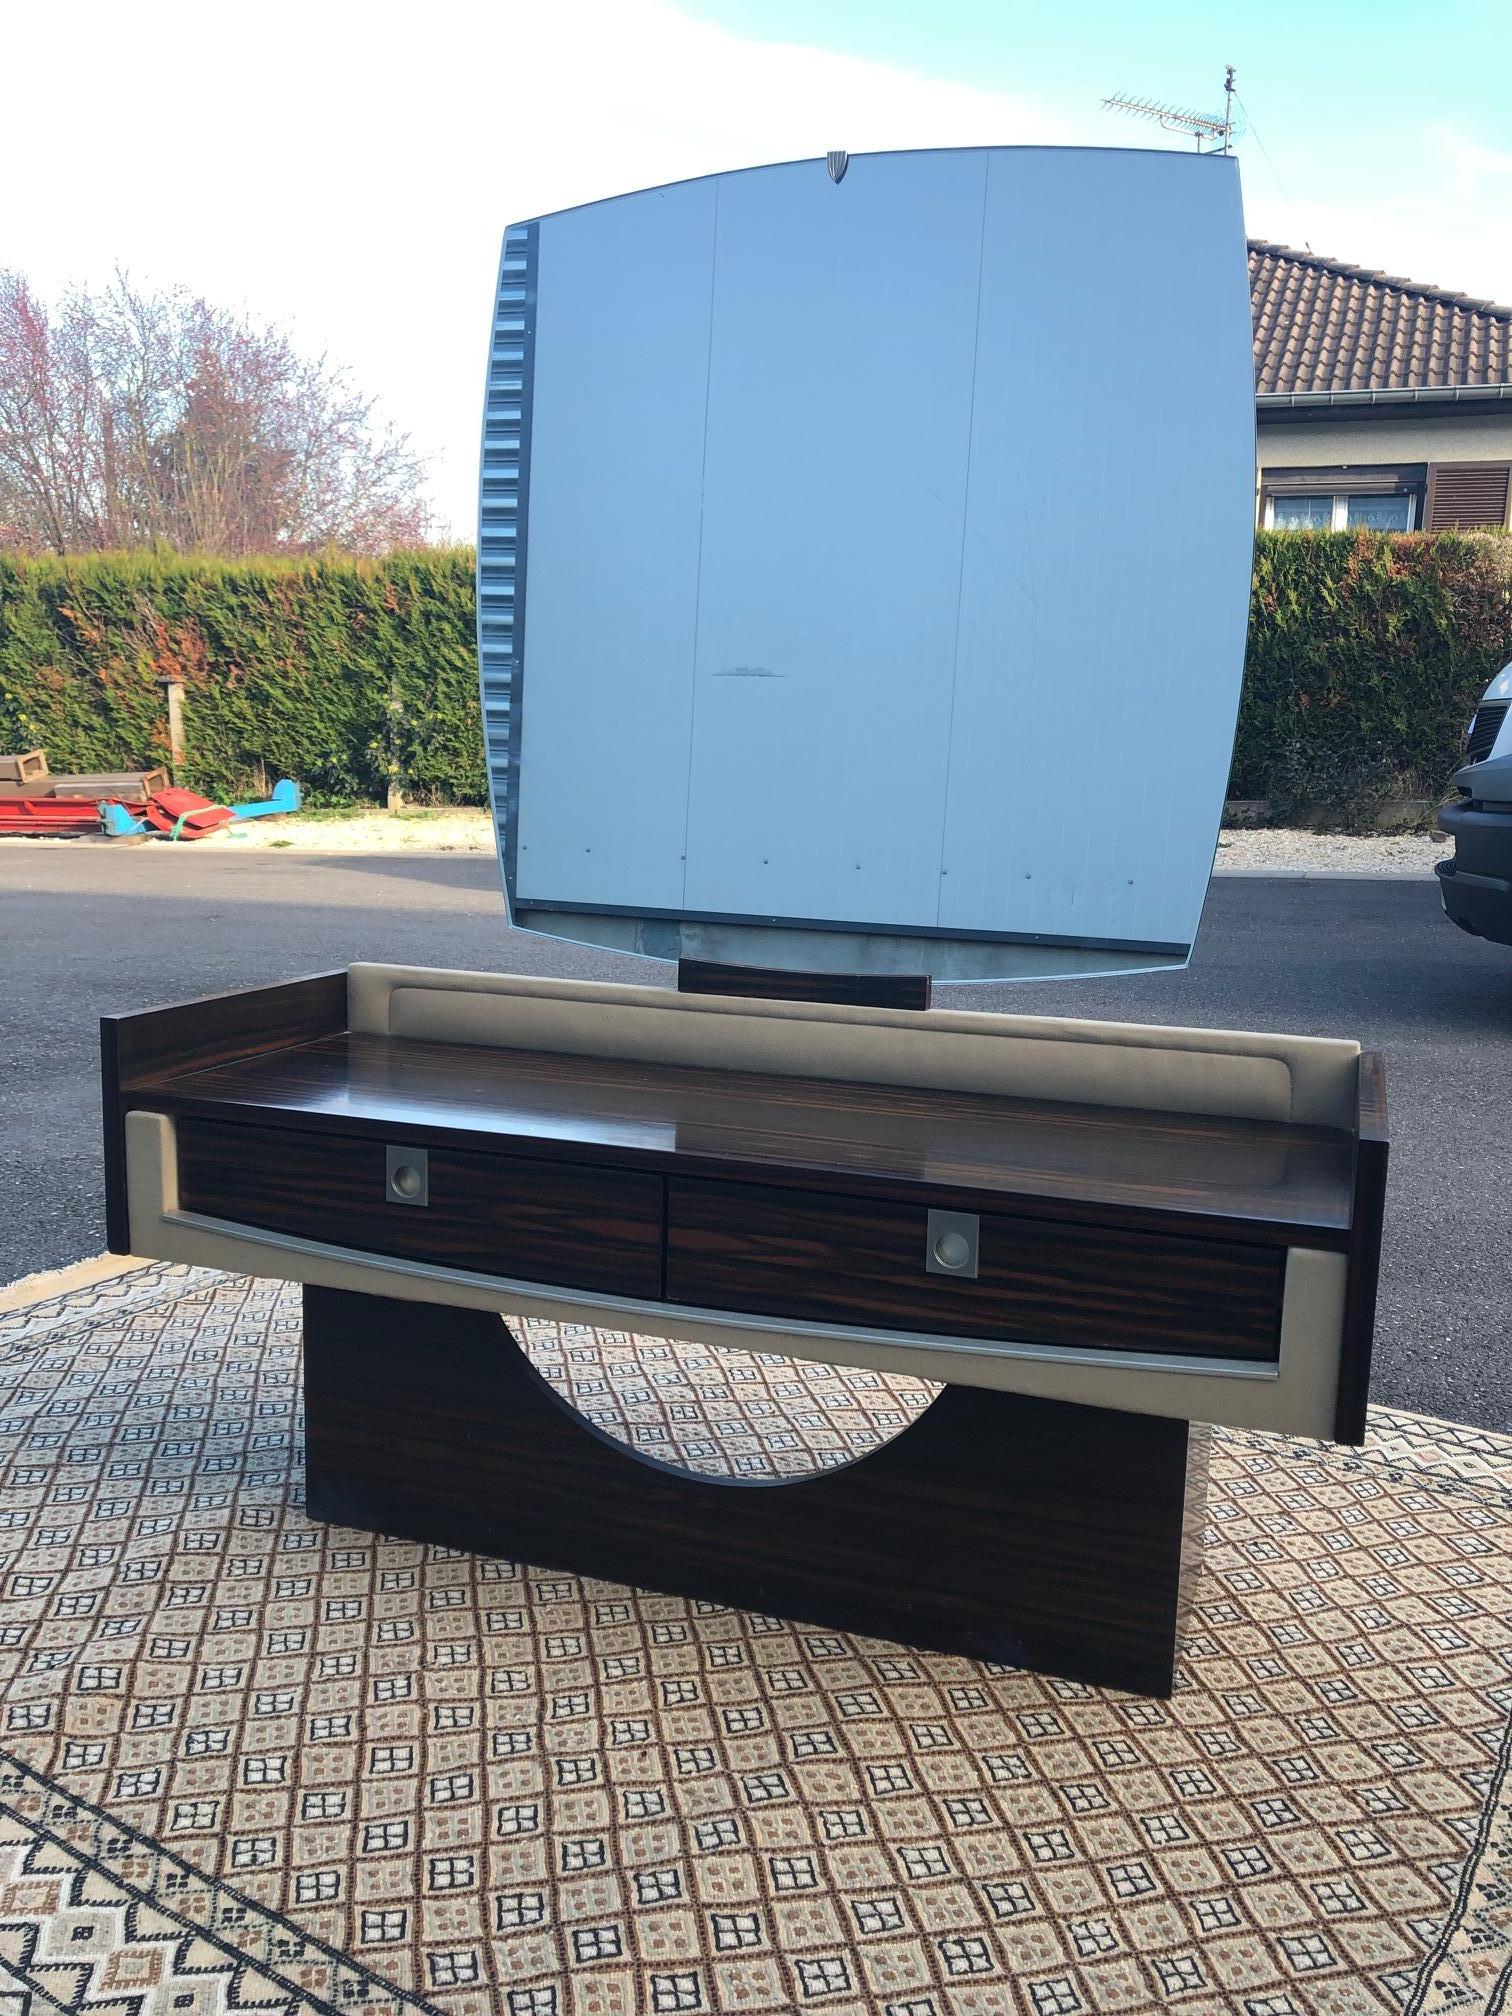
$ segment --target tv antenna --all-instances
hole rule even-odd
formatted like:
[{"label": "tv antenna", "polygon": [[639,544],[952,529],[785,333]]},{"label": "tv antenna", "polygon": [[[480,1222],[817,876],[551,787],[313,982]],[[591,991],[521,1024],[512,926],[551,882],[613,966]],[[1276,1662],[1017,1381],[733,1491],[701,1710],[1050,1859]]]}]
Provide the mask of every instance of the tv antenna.
[{"label": "tv antenna", "polygon": [[1235,66],[1227,65],[1224,85],[1225,107],[1222,115],[1206,115],[1161,101],[1120,95],[1109,96],[1102,101],[1102,108],[1156,120],[1167,131],[1186,133],[1193,136],[1198,153],[1208,143],[1209,151],[1216,150],[1227,156],[1242,127],[1234,118]]}]

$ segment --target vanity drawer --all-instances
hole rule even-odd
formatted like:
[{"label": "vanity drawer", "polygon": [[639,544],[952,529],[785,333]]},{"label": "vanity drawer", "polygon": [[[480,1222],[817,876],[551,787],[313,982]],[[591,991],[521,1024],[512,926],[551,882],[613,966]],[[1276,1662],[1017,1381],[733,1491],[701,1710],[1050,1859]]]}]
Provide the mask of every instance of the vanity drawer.
[{"label": "vanity drawer", "polygon": [[[503,1154],[395,1145],[392,1182],[388,1143],[381,1134],[358,1137],[181,1117],[177,1122],[180,1208],[256,1228],[377,1254],[535,1282],[655,1298],[661,1287],[662,1178],[585,1168]],[[425,1201],[404,1201],[403,1191],[422,1182]]]},{"label": "vanity drawer", "polygon": [[[1266,1362],[1277,1359],[1285,1258],[1283,1248],[1097,1228],[984,1211],[976,1222],[976,1278],[929,1269],[930,1214],[921,1207],[781,1189],[672,1178],[668,1185],[666,1296],[676,1304],[963,1337]],[[936,1222],[935,1241],[950,1230]]]}]

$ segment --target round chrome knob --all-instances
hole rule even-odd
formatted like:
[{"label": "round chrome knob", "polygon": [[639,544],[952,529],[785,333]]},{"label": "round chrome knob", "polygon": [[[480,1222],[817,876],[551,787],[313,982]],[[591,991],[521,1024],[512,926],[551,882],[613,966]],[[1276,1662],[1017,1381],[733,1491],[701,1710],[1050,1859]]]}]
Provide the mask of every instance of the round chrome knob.
[{"label": "round chrome knob", "polygon": [[412,1163],[401,1163],[394,1167],[390,1176],[390,1186],[397,1195],[407,1199],[419,1196],[422,1186],[422,1178],[419,1169]]},{"label": "round chrome knob", "polygon": [[934,1246],[934,1255],[937,1262],[942,1268],[955,1270],[965,1266],[971,1258],[971,1246],[965,1235],[958,1231],[948,1230],[938,1236]]}]

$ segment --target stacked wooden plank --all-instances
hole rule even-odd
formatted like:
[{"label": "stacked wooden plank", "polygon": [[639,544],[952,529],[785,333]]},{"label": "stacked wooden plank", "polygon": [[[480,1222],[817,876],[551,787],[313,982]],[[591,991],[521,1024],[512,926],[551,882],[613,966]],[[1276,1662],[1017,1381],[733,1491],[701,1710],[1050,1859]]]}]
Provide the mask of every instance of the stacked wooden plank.
[{"label": "stacked wooden plank", "polygon": [[166,769],[49,775],[44,753],[35,751],[22,754],[0,756],[0,801],[23,799],[61,799],[144,804],[152,794],[170,784]]},{"label": "stacked wooden plank", "polygon": [[168,786],[168,773],[160,768],[143,771],[50,775],[44,751],[0,754],[0,835],[85,834],[100,830],[99,806],[108,801],[144,807],[156,792]]}]

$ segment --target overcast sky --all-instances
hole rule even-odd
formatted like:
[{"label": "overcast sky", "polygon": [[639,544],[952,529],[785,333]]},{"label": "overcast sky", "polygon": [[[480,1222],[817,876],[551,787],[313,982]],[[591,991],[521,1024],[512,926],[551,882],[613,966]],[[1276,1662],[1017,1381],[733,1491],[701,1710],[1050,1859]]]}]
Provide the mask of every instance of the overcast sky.
[{"label": "overcast sky", "polygon": [[487,7],[304,3],[67,5],[12,10],[5,29],[6,105],[0,123],[0,263],[21,268],[49,295],[70,281],[101,282],[119,261],[142,283],[177,284],[291,327],[301,346],[339,358],[428,457],[442,525],[471,538],[481,378],[499,235],[505,222],[615,192],[718,169],[850,149],[989,143],[1174,144],[1157,129],[1101,112],[1099,98],[1116,90],[1216,106],[1225,61],[1235,62],[1251,128],[1239,146],[1250,232],[1512,302],[1512,7],[1485,0],[1283,0],[1233,7],[1160,0],[1019,5],[1012,0],[505,0]]}]

